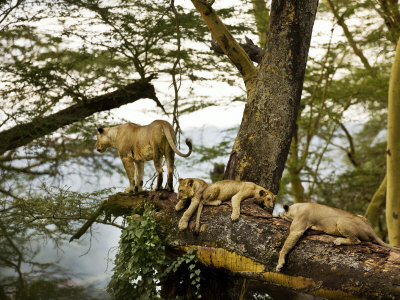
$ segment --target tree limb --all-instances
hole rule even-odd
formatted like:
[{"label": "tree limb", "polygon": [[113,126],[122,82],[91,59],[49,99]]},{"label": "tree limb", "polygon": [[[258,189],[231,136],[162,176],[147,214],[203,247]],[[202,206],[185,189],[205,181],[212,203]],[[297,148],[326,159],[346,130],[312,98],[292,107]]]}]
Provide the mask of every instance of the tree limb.
[{"label": "tree limb", "polygon": [[198,258],[206,267],[219,269],[237,277],[247,278],[258,283],[258,290],[265,292],[271,286],[287,288],[296,291],[330,299],[395,299],[400,296],[400,251],[386,248],[364,241],[360,245],[344,246],[335,246],[333,242],[335,238],[317,231],[308,231],[289,255],[286,265],[281,273],[274,272],[279,252],[288,234],[289,222],[270,215],[251,199],[242,202],[241,216],[238,222],[230,221],[231,207],[230,203],[225,203],[218,207],[204,206],[199,237],[193,234],[195,220],[189,222],[189,229],[180,232],[177,225],[182,214],[175,211],[176,193],[162,192],[143,192],[139,194],[127,194],[121,193],[110,196],[107,202],[108,209],[113,208],[114,214],[124,209],[125,214],[145,200],[152,202],[158,209],[154,216],[169,247],[176,252],[193,248],[198,249]]},{"label": "tree limb", "polygon": [[28,123],[21,124],[7,130],[0,132],[0,155],[7,151],[27,144],[36,139],[51,133],[60,128],[87,117],[95,113],[108,110],[119,107],[125,104],[134,102],[140,99],[145,98],[153,99],[157,104],[160,107],[165,111],[156,96],[154,86],[148,82],[155,76],[151,76],[145,80],[141,80],[122,87],[115,91],[94,97],[84,102],[79,103],[46,117],[37,118]]},{"label": "tree limb", "polygon": [[[254,43],[250,38],[246,37],[245,36],[246,43],[239,43],[239,44],[243,49],[252,61],[257,63],[261,63],[262,59],[263,58],[265,54],[265,50],[261,48],[254,44]],[[217,41],[213,38],[212,37],[211,44],[211,49],[218,53],[222,54],[226,54],[224,52],[219,45]]]},{"label": "tree limb", "polygon": [[209,3],[199,0],[192,0],[192,3],[199,12],[210,31],[213,37],[218,43],[224,53],[225,53],[240,72],[244,81],[248,95],[254,91],[257,75],[257,70],[242,47],[237,42],[218,16],[213,8],[211,7],[213,2]]}]

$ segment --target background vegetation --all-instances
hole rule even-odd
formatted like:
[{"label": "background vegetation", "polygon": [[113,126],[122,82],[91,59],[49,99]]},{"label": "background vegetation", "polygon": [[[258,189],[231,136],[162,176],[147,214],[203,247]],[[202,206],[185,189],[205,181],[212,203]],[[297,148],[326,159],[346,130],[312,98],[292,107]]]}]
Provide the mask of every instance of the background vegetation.
[{"label": "background vegetation", "polygon": [[[245,100],[245,91],[236,70],[225,57],[210,50],[210,33],[190,3],[162,1],[129,1],[61,0],[57,1],[13,0],[0,2],[0,98],[0,135],[7,144],[7,130],[45,118],[74,105],[85,105],[92,99],[141,80],[150,82],[154,86],[157,99],[151,99],[162,108],[149,104],[150,110],[169,120],[179,130],[179,117],[211,106],[226,105]],[[279,193],[279,202],[315,201],[342,208],[358,214],[365,214],[370,201],[387,174],[385,159],[389,76],[400,28],[399,8],[396,1],[351,1],[327,0],[320,3],[308,63],[296,133],[293,139]],[[70,283],[73,275],[51,263],[42,263],[37,258],[44,241],[50,241],[61,247],[78,226],[92,213],[107,195],[114,192],[98,185],[104,175],[125,178],[115,152],[109,152],[100,158],[93,152],[96,124],[115,124],[124,121],[111,110],[99,111],[68,124],[14,148],[0,151],[0,236],[2,247],[0,253],[0,298],[32,299],[43,298],[61,299],[67,295],[88,299],[99,297],[89,288]],[[244,0],[233,3],[216,2],[214,6],[235,37],[241,41],[247,35],[263,48],[265,44],[264,30],[268,23],[269,2]],[[179,164],[178,168],[184,169],[200,163],[205,167],[196,177],[220,178],[221,166],[215,164],[227,161],[237,129],[220,132],[211,147],[195,141],[195,155]],[[382,201],[374,211],[373,225],[384,239],[387,234]],[[84,192],[64,185],[77,177],[86,184]],[[131,223],[119,219],[97,221],[120,228]],[[44,283],[52,288],[40,288]],[[123,274],[117,267],[116,274]]]}]

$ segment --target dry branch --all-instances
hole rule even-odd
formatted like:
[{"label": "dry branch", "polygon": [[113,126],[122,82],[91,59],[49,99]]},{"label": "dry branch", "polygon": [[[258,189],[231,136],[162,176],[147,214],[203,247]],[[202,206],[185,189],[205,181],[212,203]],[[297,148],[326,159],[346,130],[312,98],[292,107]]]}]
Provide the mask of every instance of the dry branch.
[{"label": "dry branch", "polygon": [[202,217],[202,224],[199,237],[194,235],[194,219],[190,222],[188,230],[179,231],[177,224],[183,212],[175,212],[176,193],[163,192],[145,192],[138,194],[118,194],[110,196],[106,205],[108,210],[115,214],[122,213],[121,208],[126,213],[146,199],[153,203],[157,209],[155,217],[169,247],[178,251],[197,248],[199,260],[207,267],[223,270],[229,274],[248,279],[257,283],[257,289],[266,292],[279,287],[330,299],[400,299],[400,251],[392,250],[364,241],[360,245],[344,246],[335,246],[332,241],[336,238],[317,231],[308,231],[288,256],[287,263],[281,273],[276,273],[275,268],[280,250],[288,234],[289,223],[277,217],[273,217],[260,207],[253,198],[242,202],[241,216],[238,222],[230,222],[231,208],[229,202],[217,207],[204,206]]},{"label": "dry branch", "polygon": [[[254,44],[254,43],[250,38],[246,37],[245,36],[246,43],[239,43],[239,44],[247,54],[252,61],[257,63],[261,63],[262,59],[263,58],[265,54],[265,50],[261,48]],[[213,38],[212,37],[211,44],[211,49],[220,54],[224,54],[223,50],[222,50],[217,41]]]}]

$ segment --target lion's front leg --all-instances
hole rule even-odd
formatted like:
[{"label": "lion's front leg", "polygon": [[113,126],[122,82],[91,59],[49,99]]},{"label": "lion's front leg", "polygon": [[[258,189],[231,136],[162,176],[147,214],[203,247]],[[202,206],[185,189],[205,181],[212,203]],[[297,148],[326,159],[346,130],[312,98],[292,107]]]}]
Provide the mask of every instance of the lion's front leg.
[{"label": "lion's front leg", "polygon": [[135,183],[134,177],[135,171],[135,165],[132,159],[129,158],[124,156],[120,156],[129,181],[129,187],[125,189],[125,191],[126,193],[133,192]]},{"label": "lion's front leg", "polygon": [[187,228],[188,227],[188,223],[191,217],[196,210],[199,205],[200,199],[198,198],[192,198],[190,206],[188,208],[182,216],[179,222],[178,226],[179,230],[183,230]]},{"label": "lion's front leg", "polygon": [[276,267],[276,272],[280,272],[286,261],[286,256],[295,245],[300,238],[308,228],[308,226],[297,220],[294,220],[291,225],[290,228],[290,232],[280,252],[277,266]]},{"label": "lion's front leg", "polygon": [[185,207],[186,203],[187,200],[185,199],[182,200],[181,198],[176,205],[175,208],[176,211],[180,211],[181,210]]},{"label": "lion's front leg", "polygon": [[136,177],[135,192],[141,192],[143,188],[144,167],[144,162],[138,161],[140,162],[135,162],[136,170]]},{"label": "lion's front leg", "polygon": [[240,213],[240,204],[242,200],[246,198],[246,195],[240,192],[238,193],[232,197],[232,210],[231,219],[232,221],[236,221],[239,219]]}]

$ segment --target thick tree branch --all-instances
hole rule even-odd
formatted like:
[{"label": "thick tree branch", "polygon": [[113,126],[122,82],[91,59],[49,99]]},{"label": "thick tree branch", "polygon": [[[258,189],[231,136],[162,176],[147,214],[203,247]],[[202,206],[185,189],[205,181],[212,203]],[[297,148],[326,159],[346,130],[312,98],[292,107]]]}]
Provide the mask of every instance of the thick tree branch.
[{"label": "thick tree branch", "polygon": [[283,287],[296,291],[330,299],[394,299],[400,296],[400,251],[392,250],[370,243],[364,242],[360,245],[346,246],[334,246],[334,237],[315,231],[307,232],[288,257],[287,263],[281,273],[276,273],[275,268],[280,250],[288,234],[290,224],[282,219],[270,215],[251,199],[243,201],[239,222],[232,222],[230,218],[231,210],[230,203],[225,203],[218,207],[204,206],[199,237],[193,234],[194,220],[190,222],[188,231],[179,231],[177,225],[182,213],[175,212],[176,193],[160,192],[143,192],[139,194],[118,194],[110,196],[107,202],[108,212],[112,209],[114,214],[127,213],[146,199],[156,205],[157,211],[154,215],[169,247],[178,251],[194,248],[198,249],[198,258],[206,267],[217,268],[235,276],[250,279],[257,282],[258,290],[264,292],[272,286]]},{"label": "thick tree branch", "polygon": [[[245,37],[246,43],[239,43],[239,44],[243,49],[252,61],[257,63],[261,63],[262,59],[263,58],[265,54],[265,50],[255,45],[253,41],[247,37]],[[225,54],[219,45],[217,41],[213,38],[212,37],[211,44],[211,49],[218,53],[223,54]]]},{"label": "thick tree branch", "polygon": [[140,99],[145,98],[152,99],[164,110],[155,93],[154,86],[148,82],[153,78],[152,76],[145,80],[141,80],[120,88],[117,90],[103,95],[97,96],[84,102],[79,103],[46,117],[37,118],[28,123],[18,125],[10,129],[0,132],[0,155],[7,151],[27,144],[36,139],[51,133],[60,128],[87,117],[95,113],[108,110],[119,107],[125,104],[134,102]]},{"label": "thick tree branch", "polygon": [[208,4],[207,1],[197,0],[192,0],[194,6],[198,10],[210,31],[213,37],[218,43],[224,53],[225,53],[240,72],[244,81],[248,96],[254,91],[257,75],[257,70],[246,53],[233,37],[211,6],[212,4]]},{"label": "thick tree branch", "polygon": [[273,193],[278,194],[280,181],[293,135],[299,108],[305,71],[313,24],[319,0],[306,0],[296,1],[292,0],[280,1],[274,0],[271,5],[270,24],[266,53],[259,68],[256,87],[254,93],[248,97],[239,131],[233,147],[225,173],[225,179],[231,179],[254,182],[268,189]]}]

